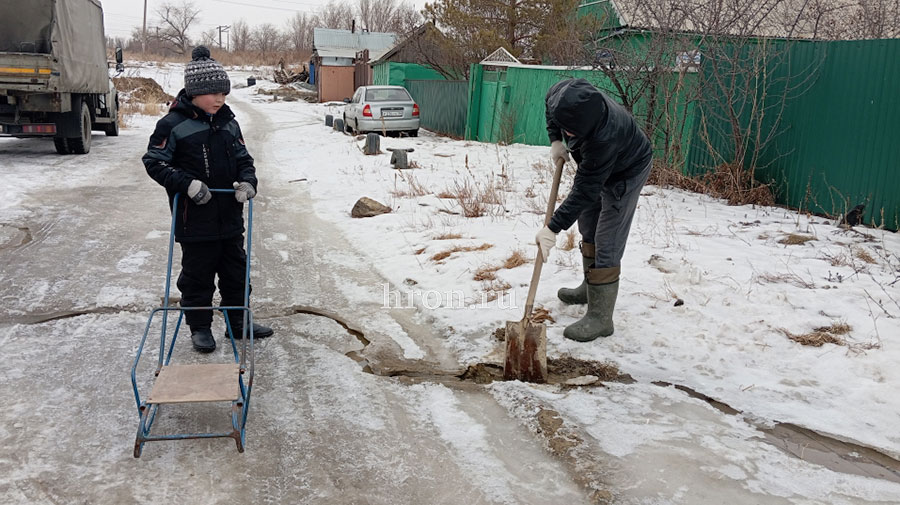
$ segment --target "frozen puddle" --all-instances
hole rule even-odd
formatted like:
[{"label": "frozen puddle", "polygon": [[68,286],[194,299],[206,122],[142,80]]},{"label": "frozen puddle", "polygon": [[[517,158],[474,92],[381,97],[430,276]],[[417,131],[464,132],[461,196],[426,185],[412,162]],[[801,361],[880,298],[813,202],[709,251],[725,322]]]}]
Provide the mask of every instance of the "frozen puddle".
[{"label": "frozen puddle", "polygon": [[[520,383],[493,383],[490,389],[499,402],[533,430],[536,412],[545,408],[557,411],[566,425],[582,442],[571,451],[580,466],[598,468],[602,486],[614,493],[614,503],[633,504],[736,505],[818,503],[839,504],[900,503],[900,484],[844,471],[836,471],[791,455],[774,445],[798,444],[797,440],[764,433],[737,416],[727,415],[703,400],[690,397],[673,387],[662,388],[651,384],[629,384],[607,383],[604,388],[539,389]],[[768,435],[779,439],[767,441]]]}]

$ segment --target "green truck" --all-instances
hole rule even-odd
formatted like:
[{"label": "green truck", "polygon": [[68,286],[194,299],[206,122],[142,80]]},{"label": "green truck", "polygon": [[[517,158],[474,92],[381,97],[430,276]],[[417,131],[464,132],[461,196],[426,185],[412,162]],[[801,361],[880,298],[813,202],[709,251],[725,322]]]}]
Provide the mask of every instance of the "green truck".
[{"label": "green truck", "polygon": [[[85,154],[90,151],[92,130],[103,131],[109,136],[118,136],[118,95],[109,74],[101,3],[97,0],[0,0],[0,135],[18,137],[53,137],[56,151],[61,154]],[[121,69],[122,57],[121,50],[116,50],[117,67]]]}]

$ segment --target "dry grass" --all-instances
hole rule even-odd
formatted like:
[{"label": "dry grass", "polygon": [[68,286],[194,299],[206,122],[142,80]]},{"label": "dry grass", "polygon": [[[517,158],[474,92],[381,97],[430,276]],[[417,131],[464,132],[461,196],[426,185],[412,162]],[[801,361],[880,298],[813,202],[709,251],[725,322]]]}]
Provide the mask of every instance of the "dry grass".
[{"label": "dry grass", "polygon": [[723,164],[702,175],[696,176],[685,176],[677,168],[667,165],[660,160],[654,160],[654,165],[647,183],[664,187],[676,187],[693,192],[704,193],[717,198],[727,200],[730,205],[743,205],[750,204],[770,206],[775,204],[774,195],[770,186],[757,182],[749,171],[736,164]]},{"label": "dry grass", "polygon": [[855,252],[855,257],[869,264],[876,264],[877,262],[866,249],[859,248]]},{"label": "dry grass", "polygon": [[853,262],[851,257],[844,253],[831,254],[827,252],[822,252],[822,258],[826,261],[828,261],[830,265],[835,267],[842,266],[853,266]]},{"label": "dry grass", "polygon": [[843,339],[840,336],[849,334],[852,330],[851,326],[845,322],[841,321],[839,322],[834,322],[830,325],[816,328],[809,332],[801,334],[795,334],[783,328],[779,330],[791,340],[806,346],[820,347],[826,344],[833,344],[843,346],[850,345]]},{"label": "dry grass", "polygon": [[554,318],[550,314],[549,310],[543,307],[540,307],[533,310],[530,320],[533,323],[542,323],[548,321],[552,323],[556,322]]},{"label": "dry grass", "polygon": [[769,283],[787,283],[805,289],[815,289],[815,283],[808,281],[793,273],[778,274],[768,273],[763,273],[758,276],[759,281]]},{"label": "dry grass", "polygon": [[452,232],[448,232],[436,236],[432,239],[435,240],[444,240],[461,239],[462,235],[458,233]]},{"label": "dry grass", "polygon": [[810,241],[816,240],[813,236],[803,235],[791,233],[777,242],[785,245],[802,245]]},{"label": "dry grass", "polygon": [[483,265],[477,269],[473,277],[474,280],[479,281],[491,281],[496,280],[496,273],[501,267],[487,265]]},{"label": "dry grass", "polygon": [[463,252],[484,251],[494,246],[491,244],[485,243],[479,246],[457,246],[452,248],[445,251],[440,252],[432,256],[431,259],[436,262],[441,261],[447,258],[454,253]]},{"label": "dry grass", "polygon": [[835,322],[828,326],[820,327],[814,329],[815,332],[820,332],[829,333],[833,335],[845,335],[852,331],[852,327],[845,322]]},{"label": "dry grass", "polygon": [[791,340],[806,346],[820,347],[827,343],[838,345],[846,345],[845,341],[830,333],[823,331],[814,331],[803,334],[795,334],[785,329],[781,329],[780,331]]},{"label": "dry grass", "polygon": [[495,280],[490,282],[486,287],[485,285],[484,291],[486,294],[485,300],[488,302],[494,301],[511,288],[511,285],[505,282]]},{"label": "dry grass", "polygon": [[561,250],[568,251],[575,249],[576,245],[576,233],[577,233],[574,229],[566,232],[565,237],[563,244],[559,247]]},{"label": "dry grass", "polygon": [[461,208],[464,216],[470,218],[483,216],[486,212],[485,202],[479,197],[477,189],[471,185],[467,179],[464,179],[461,184],[459,181],[454,181],[454,188],[449,188],[440,194],[449,194],[451,198],[456,199]]},{"label": "dry grass", "polygon": [[427,247],[422,247],[414,252],[415,255],[420,255],[426,251]]},{"label": "dry grass", "polygon": [[504,261],[502,268],[507,269],[512,269],[525,264],[529,262],[525,255],[523,251],[517,249],[513,251],[509,257]]},{"label": "dry grass", "polygon": [[454,199],[456,198],[455,194],[454,194],[448,190],[444,190],[435,195],[439,198],[446,199]]}]

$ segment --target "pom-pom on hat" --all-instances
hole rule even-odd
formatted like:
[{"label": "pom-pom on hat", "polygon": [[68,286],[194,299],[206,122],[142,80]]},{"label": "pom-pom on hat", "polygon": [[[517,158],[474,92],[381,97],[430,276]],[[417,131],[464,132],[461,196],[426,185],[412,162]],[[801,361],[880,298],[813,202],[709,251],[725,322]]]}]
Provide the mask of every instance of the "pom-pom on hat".
[{"label": "pom-pom on hat", "polygon": [[222,93],[229,94],[231,86],[230,81],[222,65],[210,57],[210,52],[208,48],[201,45],[192,50],[192,61],[188,62],[185,68],[184,79],[184,86],[186,94],[191,97],[206,94]]}]

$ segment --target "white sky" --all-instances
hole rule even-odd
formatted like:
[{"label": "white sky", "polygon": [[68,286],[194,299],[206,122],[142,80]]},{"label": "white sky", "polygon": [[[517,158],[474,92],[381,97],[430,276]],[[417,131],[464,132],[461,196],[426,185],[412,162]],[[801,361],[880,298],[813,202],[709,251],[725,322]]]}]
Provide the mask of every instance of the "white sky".
[{"label": "white sky", "polygon": [[[197,28],[194,32],[195,36],[202,32],[220,25],[228,25],[242,18],[252,26],[268,22],[281,28],[297,12],[316,13],[323,5],[328,4],[328,0],[193,0],[194,5],[200,9],[199,21],[195,23]],[[144,0],[105,0],[103,2],[106,35],[113,37],[128,37],[133,27],[142,26]],[[156,16],[154,11],[167,0],[147,0],[147,17],[148,29],[155,25]],[[424,8],[425,0],[406,0],[418,9]],[[357,0],[343,0],[355,5]],[[179,4],[181,0],[168,0]]]}]

